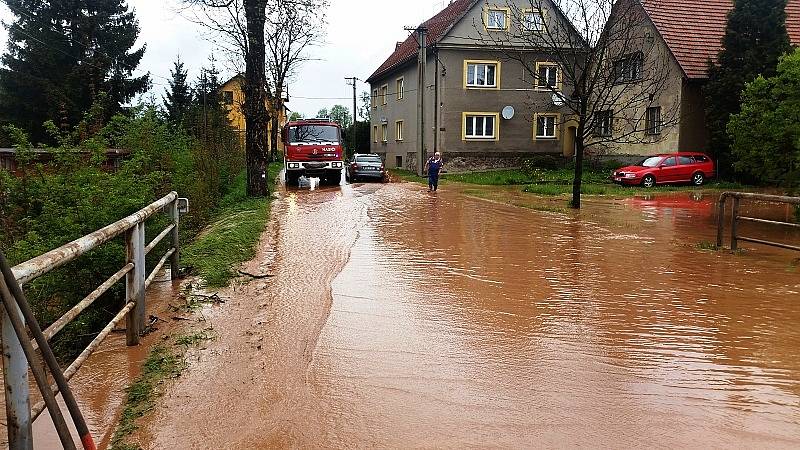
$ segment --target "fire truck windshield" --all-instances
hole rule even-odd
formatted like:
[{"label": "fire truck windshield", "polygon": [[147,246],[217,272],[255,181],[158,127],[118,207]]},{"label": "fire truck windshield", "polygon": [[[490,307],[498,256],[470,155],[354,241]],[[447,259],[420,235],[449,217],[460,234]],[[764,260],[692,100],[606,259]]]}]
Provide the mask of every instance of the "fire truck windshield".
[{"label": "fire truck windshield", "polygon": [[339,131],[337,127],[328,125],[302,125],[298,126],[293,126],[289,128],[289,144],[314,143],[318,143],[339,144]]}]

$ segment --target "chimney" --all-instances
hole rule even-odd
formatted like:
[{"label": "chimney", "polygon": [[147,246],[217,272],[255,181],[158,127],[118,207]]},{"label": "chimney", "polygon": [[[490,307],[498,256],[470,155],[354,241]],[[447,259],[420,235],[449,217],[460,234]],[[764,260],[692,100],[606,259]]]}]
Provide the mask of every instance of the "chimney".
[{"label": "chimney", "polygon": [[396,44],[395,51],[397,51],[403,43],[404,42],[398,41]]}]

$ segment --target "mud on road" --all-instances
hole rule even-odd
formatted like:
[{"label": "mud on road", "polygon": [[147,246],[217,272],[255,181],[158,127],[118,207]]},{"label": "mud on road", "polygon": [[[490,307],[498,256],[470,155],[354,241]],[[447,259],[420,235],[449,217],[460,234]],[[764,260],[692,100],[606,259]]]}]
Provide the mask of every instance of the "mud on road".
[{"label": "mud on road", "polygon": [[698,250],[696,243],[713,238],[713,200],[679,198],[591,203],[579,215],[540,212],[503,205],[445,191],[432,196],[411,184],[345,186],[313,192],[288,190],[277,202],[259,254],[247,267],[249,273],[271,273],[271,278],[238,284],[222,294],[228,303],[204,311],[218,337],[195,355],[184,375],[169,386],[157,409],[145,422],[137,437],[144,448],[395,447],[533,446],[654,447],[800,447],[800,277],[788,254],[766,250],[744,256]]}]

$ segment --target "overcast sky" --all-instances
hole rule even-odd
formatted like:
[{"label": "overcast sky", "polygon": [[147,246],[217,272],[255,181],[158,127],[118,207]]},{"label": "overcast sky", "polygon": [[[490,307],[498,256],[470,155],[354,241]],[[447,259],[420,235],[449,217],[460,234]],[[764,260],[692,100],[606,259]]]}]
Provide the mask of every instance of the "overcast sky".
[{"label": "overcast sky", "polygon": [[[400,3],[386,0],[332,0],[328,14],[328,30],[324,45],[310,50],[310,56],[318,60],[306,63],[290,86],[290,109],[312,116],[321,108],[340,103],[352,109],[352,88],[347,85],[344,78],[354,76],[365,79],[388,57],[397,41],[405,39],[408,35],[403,27],[418,25],[444,7],[449,2],[440,0],[405,0]],[[184,61],[193,80],[198,74],[198,69],[207,62],[215,49],[205,38],[203,28],[192,23],[178,12],[180,0],[128,0],[128,4],[134,8],[141,27],[140,44],[147,43],[147,50],[138,73],[151,72],[154,91],[160,100],[173,62],[177,55]],[[1,1],[0,16],[5,23],[14,18]],[[0,30],[0,48],[6,49],[6,29]],[[368,89],[367,85],[359,83],[359,93]],[[225,75],[231,75],[232,71],[222,66]]]}]

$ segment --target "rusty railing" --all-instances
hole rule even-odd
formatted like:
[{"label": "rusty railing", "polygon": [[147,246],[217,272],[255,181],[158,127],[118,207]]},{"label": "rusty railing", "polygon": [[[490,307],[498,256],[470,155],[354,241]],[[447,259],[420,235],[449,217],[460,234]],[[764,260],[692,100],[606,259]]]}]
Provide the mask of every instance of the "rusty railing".
[{"label": "rusty railing", "polygon": [[785,243],[773,242],[739,235],[738,228],[738,224],[740,221],[760,224],[791,227],[800,229],[800,224],[796,223],[770,220],[739,215],[740,205],[741,200],[749,200],[800,206],[800,197],[795,197],[771,195],[753,193],[731,192],[724,192],[720,198],[718,206],[718,215],[717,248],[723,248],[725,213],[726,205],[729,198],[733,198],[733,204],[731,216],[731,250],[735,252],[738,248],[738,242],[741,241],[786,249],[800,251],[800,246],[792,245]]},{"label": "rusty railing", "polygon": [[[48,341],[112,287],[125,277],[126,289],[125,305],[111,321],[92,341],[64,372],[65,379],[70,380],[82,365],[121,321],[126,318],[126,341],[129,346],[138,345],[145,325],[145,292],[169,259],[172,277],[177,279],[180,253],[179,230],[180,214],[188,212],[188,200],[179,198],[177,192],[172,192],[141,210],[125,218],[92,233],[12,268],[13,274],[19,284],[23,285],[49,272],[70,262],[116,237],[124,234],[126,247],[126,264],[43,332]],[[2,337],[6,409],[9,449],[32,449],[32,424],[45,408],[45,402],[39,402],[31,408],[28,378],[28,362],[7,314],[3,314],[2,327]],[[145,221],[159,212],[166,212],[172,222],[149,243],[145,242]],[[171,247],[158,262],[151,272],[146,274],[145,256],[167,237],[171,238]],[[56,395],[59,389],[54,384],[51,389]]]}]

